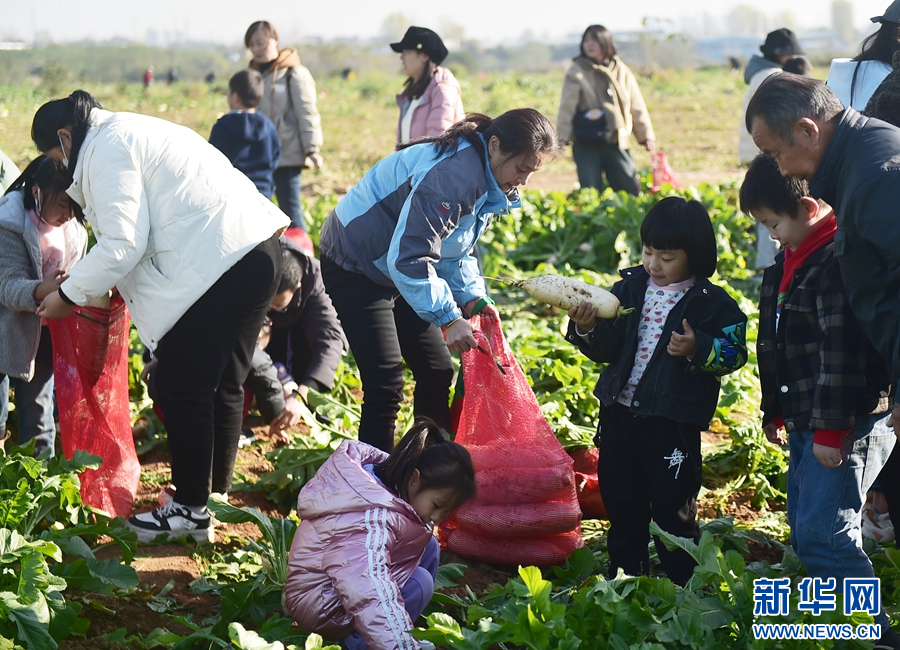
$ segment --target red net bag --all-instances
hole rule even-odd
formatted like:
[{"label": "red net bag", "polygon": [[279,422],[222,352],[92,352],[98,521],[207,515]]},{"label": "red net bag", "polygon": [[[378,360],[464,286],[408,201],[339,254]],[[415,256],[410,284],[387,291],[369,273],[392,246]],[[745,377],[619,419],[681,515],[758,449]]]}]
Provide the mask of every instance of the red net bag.
[{"label": "red net bag", "polygon": [[599,449],[592,447],[590,448],[581,448],[569,451],[574,461],[576,490],[580,507],[585,518],[608,518],[599,488],[598,473]]},{"label": "red net bag", "polygon": [[54,374],[59,412],[60,434],[63,452],[69,459],[78,448],[102,458],[102,466],[95,470],[87,469],[81,475],[81,495],[85,503],[111,516],[130,516],[139,481],[140,466],[134,446],[131,425],[128,383],[129,319],[124,300],[118,295],[111,300],[110,308],[78,307],[67,318],[48,321],[54,350]]},{"label": "red net bag", "polygon": [[461,371],[464,382],[464,396],[454,405],[453,414],[457,432],[456,441],[468,449],[472,457],[478,488],[476,499],[457,510],[453,517],[441,524],[441,537],[450,550],[464,557],[505,564],[532,564],[544,566],[563,562],[575,548],[583,546],[580,530],[581,513],[576,496],[573,462],[560,445],[543,414],[530,386],[504,338],[501,329],[490,320],[475,316],[471,321],[479,348],[463,354]]},{"label": "red net bag", "polygon": [[673,189],[681,189],[682,187],[677,180],[664,152],[661,150],[657,150],[652,153],[651,165],[652,171],[652,185],[651,192],[656,193],[661,189],[664,183],[669,183]]}]

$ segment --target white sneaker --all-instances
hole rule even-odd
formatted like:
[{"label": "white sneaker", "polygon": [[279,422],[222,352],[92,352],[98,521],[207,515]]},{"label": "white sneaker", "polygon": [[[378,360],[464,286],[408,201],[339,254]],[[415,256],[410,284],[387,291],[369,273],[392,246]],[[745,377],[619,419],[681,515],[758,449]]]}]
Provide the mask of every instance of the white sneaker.
[{"label": "white sneaker", "polygon": [[198,541],[214,542],[214,531],[209,513],[197,515],[188,507],[172,501],[152,511],[132,516],[126,522],[129,528],[135,531],[139,542],[148,543],[155,541],[158,537],[171,538],[189,536]]}]

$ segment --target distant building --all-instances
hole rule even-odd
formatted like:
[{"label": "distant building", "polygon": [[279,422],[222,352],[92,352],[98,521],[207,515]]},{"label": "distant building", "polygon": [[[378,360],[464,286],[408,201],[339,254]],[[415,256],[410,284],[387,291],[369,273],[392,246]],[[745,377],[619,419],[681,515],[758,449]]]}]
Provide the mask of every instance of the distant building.
[{"label": "distant building", "polygon": [[21,41],[0,41],[0,50],[27,50],[32,48],[31,44]]},{"label": "distant building", "polygon": [[832,29],[836,32],[846,45],[853,45],[856,41],[856,31],[854,27],[853,5],[847,0],[833,0],[831,7],[832,23]]}]

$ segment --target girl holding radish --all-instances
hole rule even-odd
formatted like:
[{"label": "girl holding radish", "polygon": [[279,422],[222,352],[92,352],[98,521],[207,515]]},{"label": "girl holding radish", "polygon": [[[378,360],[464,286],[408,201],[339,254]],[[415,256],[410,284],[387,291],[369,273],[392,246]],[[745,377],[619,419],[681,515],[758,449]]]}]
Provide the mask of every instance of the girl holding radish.
[{"label": "girl holding radish", "polygon": [[[593,394],[601,401],[600,423],[595,441],[600,451],[598,470],[600,489],[611,524],[608,539],[611,577],[620,569],[631,575],[649,574],[648,526],[652,519],[666,532],[697,541],[696,498],[701,485],[702,465],[699,434],[708,427],[717,405],[721,377],[742,367],[748,358],[745,337],[747,319],[733,299],[708,279],[716,270],[717,256],[715,236],[708,214],[699,202],[669,196],[650,209],[641,226],[642,265],[624,270],[612,291],[623,307],[635,310],[614,320],[599,318],[597,307],[586,301],[568,311],[570,322],[566,338],[597,363],[607,363]],[[656,548],[666,575],[682,586],[691,578],[695,562],[684,550],[669,551],[657,539]]]},{"label": "girl holding radish", "polygon": [[371,648],[419,648],[419,644],[408,634],[413,624],[432,598],[440,551],[432,529],[451,511],[475,497],[475,474],[469,452],[461,445],[445,440],[445,433],[431,420],[419,418],[390,455],[369,445],[353,440],[344,442],[301,491],[298,500],[298,515],[303,519],[293,539],[283,597],[284,608],[302,628],[342,642],[342,647],[352,650]]}]

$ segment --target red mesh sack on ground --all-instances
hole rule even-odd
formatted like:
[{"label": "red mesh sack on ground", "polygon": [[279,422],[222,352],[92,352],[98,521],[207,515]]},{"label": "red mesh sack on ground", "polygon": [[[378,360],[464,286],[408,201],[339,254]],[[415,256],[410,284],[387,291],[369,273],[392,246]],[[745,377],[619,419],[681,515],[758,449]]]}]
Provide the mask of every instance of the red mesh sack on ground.
[{"label": "red mesh sack on ground", "polygon": [[576,490],[582,513],[585,518],[606,518],[607,516],[599,488],[598,473],[599,449],[594,447],[569,450],[574,462]]},{"label": "red mesh sack on ground", "polygon": [[86,470],[80,475],[82,499],[85,503],[111,516],[130,516],[140,477],[140,466],[134,446],[131,426],[128,375],[129,329],[130,322],[124,301],[117,295],[111,301],[110,308],[78,307],[67,318],[48,321],[54,350],[54,374],[59,414],[60,434],[63,452],[69,459],[78,448],[100,457],[103,461],[100,468]]},{"label": "red mesh sack on ground", "polygon": [[661,150],[657,150],[652,153],[651,165],[652,171],[652,185],[651,192],[654,193],[659,191],[664,183],[669,183],[673,189],[681,189],[681,186],[677,180],[664,152]]},{"label": "red mesh sack on ground", "polygon": [[441,538],[447,548],[460,556],[503,564],[532,564],[544,566],[561,563],[577,548],[583,546],[580,528],[581,512],[577,500],[572,458],[563,450],[544,416],[529,384],[505,340],[500,327],[490,320],[475,316],[471,321],[479,348],[462,354],[463,397],[454,404],[453,415],[456,426],[456,441],[466,447],[472,456],[478,490],[476,498],[459,509],[441,525]]}]

